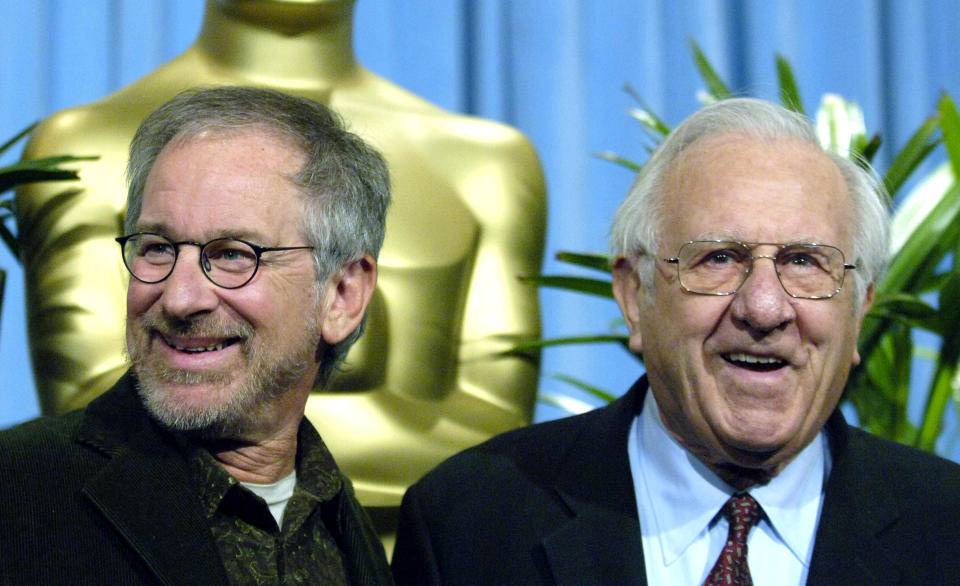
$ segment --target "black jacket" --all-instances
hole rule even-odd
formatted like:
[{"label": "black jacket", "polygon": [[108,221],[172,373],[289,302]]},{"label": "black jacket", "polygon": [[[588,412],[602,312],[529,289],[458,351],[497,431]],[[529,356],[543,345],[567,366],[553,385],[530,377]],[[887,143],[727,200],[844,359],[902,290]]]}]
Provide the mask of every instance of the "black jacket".
[{"label": "black jacket", "polygon": [[[392,567],[398,584],[646,584],[640,528],[627,452],[627,434],[648,387],[642,378],[625,396],[606,407],[585,414],[509,432],[451,458],[409,489],[404,498]],[[807,581],[811,584],[947,584],[960,582],[960,465],[881,439],[847,425],[838,410],[827,423],[833,460]]]},{"label": "black jacket", "polygon": [[[56,418],[41,418],[0,433],[0,584],[227,584],[227,578],[193,484],[187,463],[168,435],[151,419],[137,396],[132,375],[128,372],[112,389],[81,410]],[[337,498],[337,527],[328,527],[340,545],[347,568],[356,583],[371,584],[392,583],[382,547],[368,519],[353,495],[351,484],[344,478],[343,490]]]}]

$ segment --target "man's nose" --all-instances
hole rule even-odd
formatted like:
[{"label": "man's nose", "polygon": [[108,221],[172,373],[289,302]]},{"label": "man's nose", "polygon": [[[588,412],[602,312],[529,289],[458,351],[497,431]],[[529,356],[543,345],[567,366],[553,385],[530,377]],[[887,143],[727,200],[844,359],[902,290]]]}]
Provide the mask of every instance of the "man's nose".
[{"label": "man's nose", "polygon": [[752,269],[734,297],[731,308],[734,318],[746,324],[753,329],[761,331],[771,331],[782,327],[794,319],[796,315],[792,299],[783,287],[777,274],[774,257],[765,255],[756,255],[753,261]]},{"label": "man's nose", "polygon": [[200,266],[200,251],[194,247],[184,247],[180,252],[172,272],[162,283],[164,288],[161,298],[162,307],[172,315],[179,317],[187,317],[199,313],[211,311],[216,307],[219,302],[218,287],[207,278]]}]

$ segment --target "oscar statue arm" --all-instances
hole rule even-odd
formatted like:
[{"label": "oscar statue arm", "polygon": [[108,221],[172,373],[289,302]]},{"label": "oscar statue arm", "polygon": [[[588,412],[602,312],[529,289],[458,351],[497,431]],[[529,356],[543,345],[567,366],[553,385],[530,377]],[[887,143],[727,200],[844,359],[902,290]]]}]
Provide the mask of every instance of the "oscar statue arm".
[{"label": "oscar statue arm", "polygon": [[[499,424],[490,428],[491,433],[502,432],[504,423],[513,427],[531,422],[536,393],[539,362],[539,356],[507,356],[502,353],[520,341],[538,338],[540,334],[540,318],[537,288],[521,281],[520,276],[537,274],[540,270],[544,247],[546,212],[546,193],[540,163],[532,146],[526,138],[514,130],[485,122],[487,139],[481,148],[474,150],[474,155],[484,155],[463,185],[464,197],[480,224],[477,253],[470,280],[462,324],[458,385],[462,391],[504,411]],[[450,149],[452,155],[465,155]]]},{"label": "oscar statue arm", "polygon": [[94,102],[60,111],[43,120],[33,131],[22,155],[23,160],[55,155],[96,156],[98,160],[81,162],[71,166],[79,171],[79,181],[29,184],[16,192],[16,210],[27,302],[28,339],[36,388],[42,412],[50,415],[81,407],[113,385],[128,367],[124,352],[126,273],[114,237],[121,235],[126,199],[124,175],[130,139],[145,116],[177,93],[191,86],[232,82],[232,78],[209,63],[193,47],[140,80]]},{"label": "oscar statue arm", "polygon": [[32,134],[23,154],[23,160],[62,154],[100,157],[96,160],[69,165],[79,171],[79,181],[29,184],[16,192],[17,223],[27,296],[28,334],[36,387],[42,411],[48,414],[61,413],[78,408],[111,386],[126,368],[123,350],[125,291],[127,278],[114,239],[121,229],[125,203],[122,172],[126,157],[127,127],[134,127],[139,120],[126,120],[122,112],[109,113],[94,105],[62,111],[43,121]]}]

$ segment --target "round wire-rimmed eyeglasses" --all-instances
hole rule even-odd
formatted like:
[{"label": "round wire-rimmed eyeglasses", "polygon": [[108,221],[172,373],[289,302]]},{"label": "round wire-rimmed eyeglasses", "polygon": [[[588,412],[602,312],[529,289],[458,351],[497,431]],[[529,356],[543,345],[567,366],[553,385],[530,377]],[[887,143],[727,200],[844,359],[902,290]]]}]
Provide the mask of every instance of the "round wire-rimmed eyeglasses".
[{"label": "round wire-rimmed eyeglasses", "polygon": [[179,257],[180,247],[186,245],[196,246],[200,249],[199,260],[201,271],[213,284],[226,289],[234,289],[242,287],[251,281],[259,268],[262,255],[267,252],[301,250],[313,250],[312,246],[263,247],[240,239],[229,237],[217,238],[204,243],[192,241],[174,241],[161,234],[142,232],[115,238],[121,247],[124,264],[132,276],[139,281],[149,284],[159,283],[170,276]]}]

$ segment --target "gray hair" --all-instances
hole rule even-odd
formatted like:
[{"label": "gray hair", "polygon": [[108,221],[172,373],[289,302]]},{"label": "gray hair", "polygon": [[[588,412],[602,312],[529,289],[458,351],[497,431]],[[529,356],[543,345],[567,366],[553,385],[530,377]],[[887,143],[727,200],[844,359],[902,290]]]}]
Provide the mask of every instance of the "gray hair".
[{"label": "gray hair", "polygon": [[688,118],[669,134],[644,165],[617,211],[611,229],[611,247],[614,255],[637,256],[637,274],[646,289],[652,284],[655,260],[650,254],[659,250],[664,209],[668,204],[662,193],[664,179],[674,160],[687,148],[702,138],[728,133],[743,133],[763,140],[794,139],[810,144],[826,154],[839,168],[849,192],[854,215],[853,238],[853,258],[848,261],[856,263],[858,268],[853,273],[853,288],[858,308],[868,285],[877,282],[885,270],[889,244],[889,213],[886,192],[873,171],[865,161],[855,162],[823,148],[809,119],[802,115],[770,102],[751,98],[735,98],[720,101],[703,108]]},{"label": "gray hair", "polygon": [[[181,144],[205,132],[227,132],[252,128],[274,133],[301,149],[307,158],[306,165],[293,177],[305,196],[300,230],[303,237],[313,248],[318,290],[342,267],[367,255],[377,258],[384,239],[386,211],[390,201],[389,175],[386,163],[381,154],[356,135],[347,131],[340,117],[328,108],[312,100],[292,96],[266,88],[224,86],[191,89],[181,93],[149,115],[141,124],[131,142],[126,176],[128,181],[127,210],[124,227],[128,234],[134,231],[142,209],[145,184],[153,166],[162,150],[169,144]],[[363,329],[363,323],[342,342],[326,348],[317,379],[317,384],[325,385]]]}]

